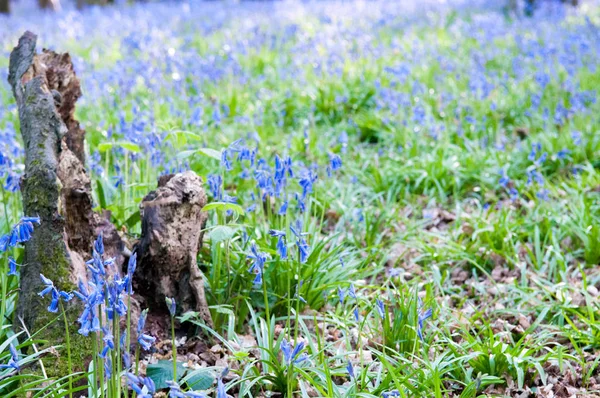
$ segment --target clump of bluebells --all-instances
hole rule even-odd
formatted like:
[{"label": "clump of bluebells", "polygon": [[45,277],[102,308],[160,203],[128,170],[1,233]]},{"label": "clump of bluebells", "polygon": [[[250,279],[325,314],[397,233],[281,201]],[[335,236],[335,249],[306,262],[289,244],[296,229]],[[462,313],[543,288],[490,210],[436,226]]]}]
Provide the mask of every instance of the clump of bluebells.
[{"label": "clump of bluebells", "polygon": [[[91,259],[86,263],[89,273],[88,281],[79,281],[77,290],[71,293],[59,290],[51,280],[40,274],[44,287],[40,293],[41,297],[50,294],[52,299],[47,311],[56,312],[60,302],[68,302],[75,296],[81,303],[84,309],[78,319],[80,326],[78,333],[91,339],[93,368],[90,389],[100,397],[111,398],[122,398],[122,378],[127,378],[127,386],[140,397],[151,398],[156,391],[155,385],[152,379],[136,374],[139,367],[140,350],[151,350],[155,338],[144,332],[148,309],[141,312],[135,329],[137,340],[135,347],[135,364],[131,359],[129,342],[132,331],[130,312],[131,308],[130,299],[133,294],[132,282],[137,263],[137,256],[135,252],[129,259],[126,272],[123,277],[113,258],[106,258],[102,236],[101,234],[94,243]],[[172,386],[172,396],[180,396],[192,398],[202,397],[204,395],[191,392],[183,392],[175,382]],[[167,299],[171,316],[175,316],[176,302],[171,299]],[[121,326],[121,319],[126,319],[125,327]],[[174,356],[174,369],[177,361]],[[68,336],[68,324],[66,328]]]},{"label": "clump of bluebells", "polygon": [[[129,323],[122,329],[120,320],[130,314],[129,297],[133,294],[132,280],[136,265],[136,254],[132,255],[129,260],[126,275],[122,276],[113,258],[106,258],[102,234],[94,242],[91,260],[86,262],[88,270],[88,281],[78,281],[78,289],[70,293],[58,289],[51,280],[40,274],[44,287],[40,293],[41,297],[51,293],[52,300],[48,308],[49,312],[56,312],[60,301],[69,302],[74,296],[81,302],[83,309],[78,319],[80,326],[78,333],[91,339],[92,350],[93,372],[91,391],[106,397],[121,397],[121,378],[132,371],[129,342],[131,328]],[[148,350],[155,339],[143,333],[146,312],[143,312],[137,327],[136,366],[139,359],[139,347]],[[135,383],[130,383],[130,387],[136,391]],[[68,336],[68,326],[66,331]]]},{"label": "clump of bluebells", "polygon": [[2,236],[0,236],[0,253],[6,252],[9,249],[15,247],[20,243],[24,243],[30,240],[34,231],[34,224],[40,224],[41,222],[39,217],[22,217],[20,221],[14,226],[9,233]]}]

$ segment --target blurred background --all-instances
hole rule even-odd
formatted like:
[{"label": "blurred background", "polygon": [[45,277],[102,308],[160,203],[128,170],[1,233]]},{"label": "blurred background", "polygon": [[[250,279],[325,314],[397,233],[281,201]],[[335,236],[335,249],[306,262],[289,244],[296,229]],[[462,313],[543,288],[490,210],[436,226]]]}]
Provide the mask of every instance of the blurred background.
[{"label": "blurred background", "polygon": [[[539,7],[543,7],[544,3],[565,3],[575,7],[582,3],[586,2],[586,0],[476,0],[469,1],[461,0],[432,0],[420,1],[408,0],[397,1],[398,6],[405,8],[415,8],[416,6],[441,7],[485,6],[497,8],[502,8],[505,12],[517,15],[530,16],[534,14]],[[157,1],[108,0],[0,0],[0,14],[9,15],[26,15],[39,10],[54,12],[58,12],[62,10],[82,10],[86,8],[99,6],[106,7],[131,3],[152,3]],[[213,0],[206,2],[233,3],[271,2],[271,0]],[[178,1],[170,1],[174,3],[182,3]],[[296,1],[282,0],[288,2],[294,2]],[[277,0],[272,1],[282,2]]]}]

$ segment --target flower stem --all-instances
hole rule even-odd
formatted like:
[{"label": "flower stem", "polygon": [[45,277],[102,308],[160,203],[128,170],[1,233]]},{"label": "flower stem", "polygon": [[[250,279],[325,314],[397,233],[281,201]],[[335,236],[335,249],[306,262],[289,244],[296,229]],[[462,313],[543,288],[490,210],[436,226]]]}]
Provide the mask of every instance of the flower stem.
[{"label": "flower stem", "polygon": [[171,317],[171,326],[172,348],[173,370],[174,383],[175,382],[177,382],[177,349],[175,339],[174,317],[172,315]]},{"label": "flower stem", "polygon": [[69,394],[70,398],[74,397],[73,396],[73,392],[72,377],[73,373],[72,360],[70,342],[70,330],[66,312],[61,300],[59,300],[60,307],[62,312],[66,336],[67,359],[68,365],[69,376],[68,380],[69,384]]}]

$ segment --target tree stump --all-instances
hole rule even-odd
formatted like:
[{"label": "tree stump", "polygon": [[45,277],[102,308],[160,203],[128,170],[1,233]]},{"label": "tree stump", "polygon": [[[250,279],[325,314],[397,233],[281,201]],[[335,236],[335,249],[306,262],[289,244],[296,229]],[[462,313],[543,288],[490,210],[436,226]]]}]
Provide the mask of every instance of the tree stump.
[{"label": "tree stump", "polygon": [[80,83],[75,74],[69,54],[58,54],[52,51],[44,50],[38,55],[35,50],[37,37],[32,32],[25,32],[10,57],[9,78],[18,107],[22,135],[25,146],[25,173],[21,182],[24,212],[29,215],[39,215],[42,222],[30,242],[25,245],[25,264],[21,273],[21,290],[17,307],[17,316],[22,317],[27,328],[33,325],[39,309],[45,307],[36,293],[40,287],[40,273],[51,279],[64,290],[76,285],[78,280],[88,280],[85,259],[89,258],[94,239],[99,233],[111,238],[106,246],[108,252],[122,262],[123,244],[111,223],[103,217],[93,212],[93,206],[91,182],[84,167],[85,151],[85,133],[74,118],[75,103],[81,95]]},{"label": "tree stump", "polygon": [[206,204],[206,196],[202,186],[202,179],[191,171],[178,174],[162,176],[159,180],[158,187],[144,198],[140,207],[142,223],[142,235],[136,249],[138,254],[139,270],[134,277],[137,292],[147,300],[149,308],[165,308],[165,297],[175,297],[178,303],[184,310],[193,309],[197,310],[207,325],[213,326],[205,295],[203,277],[197,263],[197,257],[202,241],[207,215],[201,210]]}]

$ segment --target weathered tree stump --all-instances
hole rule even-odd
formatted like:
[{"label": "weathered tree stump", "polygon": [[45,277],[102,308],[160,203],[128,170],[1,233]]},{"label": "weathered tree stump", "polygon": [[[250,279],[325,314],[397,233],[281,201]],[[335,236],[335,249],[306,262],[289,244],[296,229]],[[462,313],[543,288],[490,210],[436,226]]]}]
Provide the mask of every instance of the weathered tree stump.
[{"label": "weathered tree stump", "polygon": [[164,307],[164,297],[175,297],[178,303],[184,310],[193,309],[199,312],[206,324],[213,326],[205,295],[203,277],[197,263],[197,257],[202,241],[207,215],[201,210],[206,204],[206,196],[202,186],[202,179],[191,171],[178,174],[162,176],[159,180],[158,188],[146,196],[140,206],[142,222],[142,235],[136,249],[138,253],[139,269],[134,278],[136,289],[148,302],[151,309],[155,304],[159,308]]},{"label": "weathered tree stump", "polygon": [[17,315],[23,318],[27,327],[31,327],[43,303],[36,294],[40,286],[40,272],[64,289],[76,284],[79,279],[87,280],[85,259],[89,258],[93,241],[99,233],[110,238],[107,251],[122,261],[121,253],[123,244],[111,223],[101,216],[93,212],[91,181],[84,168],[85,150],[85,133],[74,118],[75,103],[81,95],[80,84],[75,74],[69,54],[59,54],[46,50],[36,55],[36,36],[30,32],[25,32],[10,57],[9,78],[18,107],[22,135],[25,145],[25,173],[21,183],[24,213],[30,215],[39,215],[42,222],[31,240],[25,246],[25,264],[21,273],[21,291],[17,307]]}]

